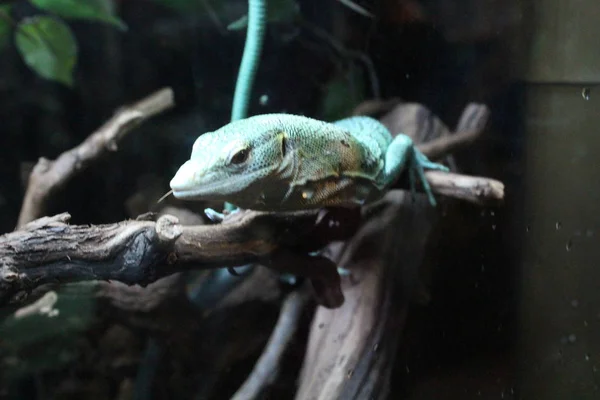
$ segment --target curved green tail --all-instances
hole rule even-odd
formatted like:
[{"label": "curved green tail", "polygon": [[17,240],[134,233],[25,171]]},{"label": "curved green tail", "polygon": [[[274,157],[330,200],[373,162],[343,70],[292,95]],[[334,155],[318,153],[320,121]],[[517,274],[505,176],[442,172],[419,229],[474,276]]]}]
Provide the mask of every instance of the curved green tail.
[{"label": "curved green tail", "polygon": [[242,119],[247,117],[247,112],[250,99],[250,95],[262,49],[265,29],[266,13],[266,9],[265,0],[248,0],[248,11],[247,32],[244,50],[236,84],[231,117],[232,121]]}]

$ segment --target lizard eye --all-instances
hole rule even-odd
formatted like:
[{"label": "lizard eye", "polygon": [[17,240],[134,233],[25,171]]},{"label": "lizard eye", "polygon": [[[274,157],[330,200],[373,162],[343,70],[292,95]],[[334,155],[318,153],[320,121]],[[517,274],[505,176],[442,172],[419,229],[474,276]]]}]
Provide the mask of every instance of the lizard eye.
[{"label": "lizard eye", "polygon": [[233,155],[230,160],[230,163],[238,165],[244,163],[248,158],[250,153],[250,149],[242,149],[233,154]]}]

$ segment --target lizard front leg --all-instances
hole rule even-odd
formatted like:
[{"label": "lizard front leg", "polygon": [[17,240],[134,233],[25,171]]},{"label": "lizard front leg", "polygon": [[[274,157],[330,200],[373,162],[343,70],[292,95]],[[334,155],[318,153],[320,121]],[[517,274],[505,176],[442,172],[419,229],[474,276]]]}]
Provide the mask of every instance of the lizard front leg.
[{"label": "lizard front leg", "polygon": [[403,134],[398,134],[389,145],[386,152],[384,172],[385,180],[385,186],[388,187],[396,181],[407,167],[409,168],[409,178],[411,191],[414,195],[417,176],[421,182],[430,202],[433,207],[437,204],[424,173],[424,169],[431,169],[443,171],[450,171],[446,166],[430,161],[426,156],[415,147],[411,138]]}]

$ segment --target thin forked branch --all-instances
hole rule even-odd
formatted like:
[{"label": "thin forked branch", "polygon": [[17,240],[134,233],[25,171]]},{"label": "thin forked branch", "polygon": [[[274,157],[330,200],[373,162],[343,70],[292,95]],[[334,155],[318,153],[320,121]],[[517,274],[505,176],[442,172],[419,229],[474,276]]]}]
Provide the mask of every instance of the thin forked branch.
[{"label": "thin forked branch", "polygon": [[74,176],[82,171],[104,153],[117,150],[117,143],[131,130],[146,120],[174,106],[174,96],[171,88],[164,88],[134,104],[124,107],[119,111],[101,127],[78,146],[61,154],[56,160],[49,160],[45,158],[40,158],[30,174],[22,207],[18,219],[17,228],[45,214],[47,201],[55,192],[61,188]]}]

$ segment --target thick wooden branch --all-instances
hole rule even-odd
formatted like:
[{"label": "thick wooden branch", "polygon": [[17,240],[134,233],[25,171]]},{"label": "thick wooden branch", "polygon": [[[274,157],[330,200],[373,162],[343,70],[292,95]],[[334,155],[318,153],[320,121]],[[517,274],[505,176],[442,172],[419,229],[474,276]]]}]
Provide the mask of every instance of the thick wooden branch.
[{"label": "thick wooden branch", "polygon": [[[233,214],[217,225],[182,226],[174,216],[166,215],[155,221],[126,221],[113,224],[93,226],[68,225],[69,214],[62,214],[33,221],[21,229],[0,237],[0,303],[4,303],[18,295],[25,294],[40,285],[91,280],[116,280],[130,285],[135,284],[145,285],[161,277],[188,269],[203,269],[232,266],[253,262],[261,262],[269,267],[302,275],[309,273],[318,295],[329,306],[339,305],[344,300],[339,291],[339,279],[333,263],[321,257],[309,257],[306,253],[322,247],[330,241],[347,238],[355,229],[359,219],[350,217],[345,209],[273,214],[245,211]],[[316,268],[302,268],[307,259]],[[297,252],[298,261],[292,256]]]},{"label": "thick wooden branch", "polygon": [[61,154],[57,159],[52,161],[42,157],[35,166],[30,175],[22,207],[19,215],[17,227],[23,226],[24,224],[45,214],[47,201],[53,194],[67,183],[72,177],[86,168],[97,158],[106,152],[117,150],[117,143],[131,130],[146,120],[174,106],[174,96],[171,88],[165,88],[132,105],[124,107],[94,133],[78,146]]},{"label": "thick wooden branch", "polygon": [[[275,214],[246,211],[232,215],[219,225],[197,226],[181,226],[175,217],[165,216],[156,221],[126,221],[114,224],[94,226],[76,226],[67,224],[69,214],[41,218],[26,225],[21,229],[0,237],[0,302],[4,302],[18,293],[26,292],[45,283],[70,282],[89,280],[114,280],[130,284],[147,284],[161,277],[190,268],[200,269],[233,266],[260,261],[271,267],[314,278],[313,285],[325,304],[340,303],[340,297],[333,285],[337,275],[327,268],[328,260],[279,251],[282,246],[292,248],[300,246],[302,251],[319,248],[333,240],[350,237],[359,222],[354,211],[339,209]],[[426,175],[435,192],[481,204],[503,198],[503,185],[492,180],[448,173],[429,171]],[[308,268],[302,260],[313,266]]]}]

